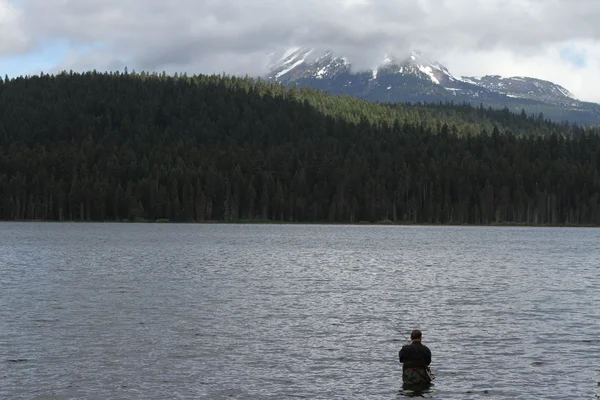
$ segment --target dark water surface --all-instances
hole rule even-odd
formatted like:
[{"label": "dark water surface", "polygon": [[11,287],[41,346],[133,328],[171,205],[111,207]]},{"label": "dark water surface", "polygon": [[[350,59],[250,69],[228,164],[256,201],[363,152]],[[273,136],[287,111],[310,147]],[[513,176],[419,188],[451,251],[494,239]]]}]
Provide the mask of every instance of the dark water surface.
[{"label": "dark water surface", "polygon": [[[0,223],[0,399],[294,399],[399,399],[411,394],[401,390],[401,368],[396,355],[411,329],[420,328],[433,354],[432,370],[438,376],[425,398],[451,399],[593,399],[600,389],[600,229],[526,228],[225,225]],[[407,333],[398,335],[385,317]]]}]

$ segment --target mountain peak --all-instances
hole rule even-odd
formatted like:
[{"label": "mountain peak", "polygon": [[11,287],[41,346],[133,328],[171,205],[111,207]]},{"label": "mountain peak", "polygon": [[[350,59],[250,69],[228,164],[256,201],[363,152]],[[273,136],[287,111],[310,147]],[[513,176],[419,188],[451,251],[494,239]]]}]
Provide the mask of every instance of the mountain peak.
[{"label": "mountain peak", "polygon": [[337,55],[331,50],[319,50],[309,47],[294,47],[285,51],[269,65],[270,69],[267,79],[287,84],[305,84],[309,86],[322,86],[341,85],[339,90],[343,91],[354,85],[366,86],[360,91],[372,92],[377,87],[385,86],[386,90],[399,92],[398,96],[392,96],[388,94],[387,98],[405,98],[405,92],[410,92],[412,97],[423,98],[444,95],[457,100],[480,101],[488,98],[515,98],[566,104],[575,101],[573,94],[563,87],[540,79],[519,76],[507,78],[497,75],[488,75],[481,77],[461,77],[453,75],[445,66],[438,62],[430,59],[426,53],[417,49],[401,57],[390,54],[384,55],[372,70],[353,71],[351,60],[345,57]]},{"label": "mountain peak", "polygon": [[[270,63],[268,79],[286,83],[306,78],[322,79],[324,78],[352,72],[352,64],[346,57],[334,55],[334,51],[328,50],[319,51],[309,47],[295,47],[287,50],[277,59]],[[450,78],[454,80],[447,68],[437,62],[429,62],[424,52],[415,49],[410,55],[399,57],[389,54],[385,55],[372,71],[353,71],[354,74],[372,73],[372,79],[376,79],[380,71],[398,74],[413,74],[437,84]]]}]

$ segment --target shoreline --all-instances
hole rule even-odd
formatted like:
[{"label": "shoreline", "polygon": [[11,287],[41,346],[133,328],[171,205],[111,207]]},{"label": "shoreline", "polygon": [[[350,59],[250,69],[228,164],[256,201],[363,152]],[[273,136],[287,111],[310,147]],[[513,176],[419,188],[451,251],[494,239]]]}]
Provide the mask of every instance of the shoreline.
[{"label": "shoreline", "polygon": [[242,219],[233,221],[222,221],[218,220],[202,221],[181,221],[159,220],[135,220],[131,221],[126,219],[117,221],[112,220],[98,221],[64,220],[0,220],[1,223],[81,223],[102,224],[106,223],[127,224],[165,224],[198,225],[317,225],[340,226],[365,226],[426,227],[522,227],[545,228],[600,228],[600,225],[586,224],[543,224],[521,223],[512,222],[483,224],[433,223],[399,222],[386,221],[372,222],[368,221],[350,222],[333,222],[325,221],[303,222]]}]

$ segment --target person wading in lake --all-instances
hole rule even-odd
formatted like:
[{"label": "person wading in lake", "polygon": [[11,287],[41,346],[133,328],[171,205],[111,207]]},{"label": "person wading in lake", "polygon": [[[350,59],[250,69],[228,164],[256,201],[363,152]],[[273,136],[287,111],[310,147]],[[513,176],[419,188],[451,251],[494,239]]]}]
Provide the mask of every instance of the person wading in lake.
[{"label": "person wading in lake", "polygon": [[432,379],[429,367],[431,360],[431,352],[429,348],[421,343],[422,335],[421,331],[417,330],[413,330],[411,333],[411,344],[403,346],[399,352],[399,360],[403,365],[403,383],[406,385],[426,385],[430,383]]}]

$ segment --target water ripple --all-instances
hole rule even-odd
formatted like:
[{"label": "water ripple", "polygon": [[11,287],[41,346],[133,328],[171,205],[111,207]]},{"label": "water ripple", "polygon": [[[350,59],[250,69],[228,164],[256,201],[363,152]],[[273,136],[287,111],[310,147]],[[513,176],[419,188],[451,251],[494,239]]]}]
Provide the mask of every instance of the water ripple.
[{"label": "water ripple", "polygon": [[[600,229],[441,227],[117,224],[72,224],[0,223],[0,398],[23,399],[41,398],[216,399],[270,399],[297,398],[324,399],[421,397],[440,399],[546,399],[591,398],[600,393],[599,275],[598,267]],[[434,385],[421,394],[401,389],[401,368],[396,355],[413,328],[420,328],[433,354]]]}]

